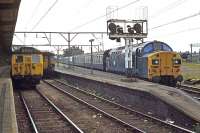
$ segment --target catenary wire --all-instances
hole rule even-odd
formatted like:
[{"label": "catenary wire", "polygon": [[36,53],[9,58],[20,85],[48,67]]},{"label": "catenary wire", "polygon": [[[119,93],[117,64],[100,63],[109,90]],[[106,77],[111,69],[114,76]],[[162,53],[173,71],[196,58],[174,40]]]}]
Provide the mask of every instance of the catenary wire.
[{"label": "catenary wire", "polygon": [[33,27],[31,30],[32,32],[40,23],[48,14],[53,8],[56,4],[57,4],[58,0],[56,0],[49,8],[43,15],[39,20]]},{"label": "catenary wire", "polygon": [[176,1],[175,1],[171,3],[159,10],[149,17],[149,19],[151,19],[155,18],[160,15],[173,9],[176,8],[187,1],[188,0],[178,0]]},{"label": "catenary wire", "polygon": [[157,26],[150,28],[150,30],[158,29],[159,28],[172,24],[176,23],[189,19],[200,15],[200,12],[196,13],[195,13],[191,15],[184,17],[180,18],[176,20],[171,21]]},{"label": "catenary wire", "polygon": [[28,21],[27,22],[25,27],[27,28],[27,26],[33,19],[35,15],[36,15],[39,8],[43,0],[39,0],[34,9]]},{"label": "catenary wire", "polygon": [[[104,14],[102,15],[97,17],[86,22],[71,29],[70,31],[74,31],[81,28],[82,27],[83,27],[87,25],[100,19],[106,17],[106,14]],[[136,0],[134,1],[133,1],[118,8],[112,11],[113,12],[117,11],[118,9],[118,11],[129,6],[138,2],[142,0]]]}]

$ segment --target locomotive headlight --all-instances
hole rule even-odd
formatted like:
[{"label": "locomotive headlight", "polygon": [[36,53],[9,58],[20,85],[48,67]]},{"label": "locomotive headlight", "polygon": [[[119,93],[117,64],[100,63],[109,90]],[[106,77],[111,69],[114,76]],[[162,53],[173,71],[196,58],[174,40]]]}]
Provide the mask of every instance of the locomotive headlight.
[{"label": "locomotive headlight", "polygon": [[181,59],[174,59],[173,62],[174,65],[178,65],[181,64]]},{"label": "locomotive headlight", "polygon": [[127,27],[128,31],[130,34],[134,34],[134,28],[129,25]]},{"label": "locomotive headlight", "polygon": [[153,59],[152,62],[153,65],[159,65],[159,60],[157,59]]}]

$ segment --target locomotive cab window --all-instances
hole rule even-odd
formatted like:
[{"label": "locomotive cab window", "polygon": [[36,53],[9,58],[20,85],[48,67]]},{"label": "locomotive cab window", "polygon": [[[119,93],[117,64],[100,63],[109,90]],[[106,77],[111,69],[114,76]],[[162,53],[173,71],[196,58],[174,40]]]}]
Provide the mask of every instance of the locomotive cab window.
[{"label": "locomotive cab window", "polygon": [[155,51],[173,51],[171,47],[170,48],[167,44],[160,42],[153,42],[155,43],[150,43],[146,45],[143,49],[143,54],[153,53],[151,52]]},{"label": "locomotive cab window", "polygon": [[143,54],[145,54],[153,52],[154,48],[153,50],[153,44],[151,43],[149,44],[148,44],[144,47],[143,52]]},{"label": "locomotive cab window", "polygon": [[19,55],[17,56],[16,57],[16,63],[22,63],[23,61],[23,56]]},{"label": "locomotive cab window", "polygon": [[166,44],[161,42],[158,42],[154,43],[154,50],[157,51],[161,50],[162,51],[172,51],[172,49]]},{"label": "locomotive cab window", "polygon": [[39,63],[40,61],[40,56],[38,55],[32,55],[32,63]]},{"label": "locomotive cab window", "polygon": [[164,44],[162,44],[162,50],[165,51],[172,51],[172,50],[168,45]]}]

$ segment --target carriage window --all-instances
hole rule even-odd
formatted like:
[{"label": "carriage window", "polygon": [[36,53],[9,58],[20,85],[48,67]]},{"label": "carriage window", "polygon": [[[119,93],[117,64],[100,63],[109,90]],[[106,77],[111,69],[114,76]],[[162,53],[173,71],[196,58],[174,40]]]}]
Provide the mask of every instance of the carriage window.
[{"label": "carriage window", "polygon": [[23,61],[23,56],[16,56],[16,63],[22,63]]},{"label": "carriage window", "polygon": [[144,54],[149,53],[153,51],[153,44],[152,43],[148,44],[148,45],[144,47],[143,52]]}]

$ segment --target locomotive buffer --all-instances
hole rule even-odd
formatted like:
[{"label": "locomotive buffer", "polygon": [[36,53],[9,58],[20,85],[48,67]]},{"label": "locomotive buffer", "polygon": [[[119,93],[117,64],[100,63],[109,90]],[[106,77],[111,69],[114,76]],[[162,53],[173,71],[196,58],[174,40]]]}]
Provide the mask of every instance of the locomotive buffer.
[{"label": "locomotive buffer", "polygon": [[[126,73],[127,77],[132,77],[137,75],[137,64],[132,64],[135,63],[136,63],[136,57],[138,56],[133,56],[133,50],[134,44],[133,46],[133,41],[136,40],[136,42],[135,46],[138,46],[139,44],[139,40],[142,44],[143,43],[143,39],[147,37],[148,31],[148,25],[147,20],[127,20],[113,19],[109,19],[107,22],[107,34],[109,35],[109,39],[114,40],[115,40],[118,42],[120,42],[122,37],[125,41],[125,65]],[[135,59],[132,58],[135,57]],[[136,52],[135,54],[137,54]],[[133,67],[134,66],[136,67]]]}]

